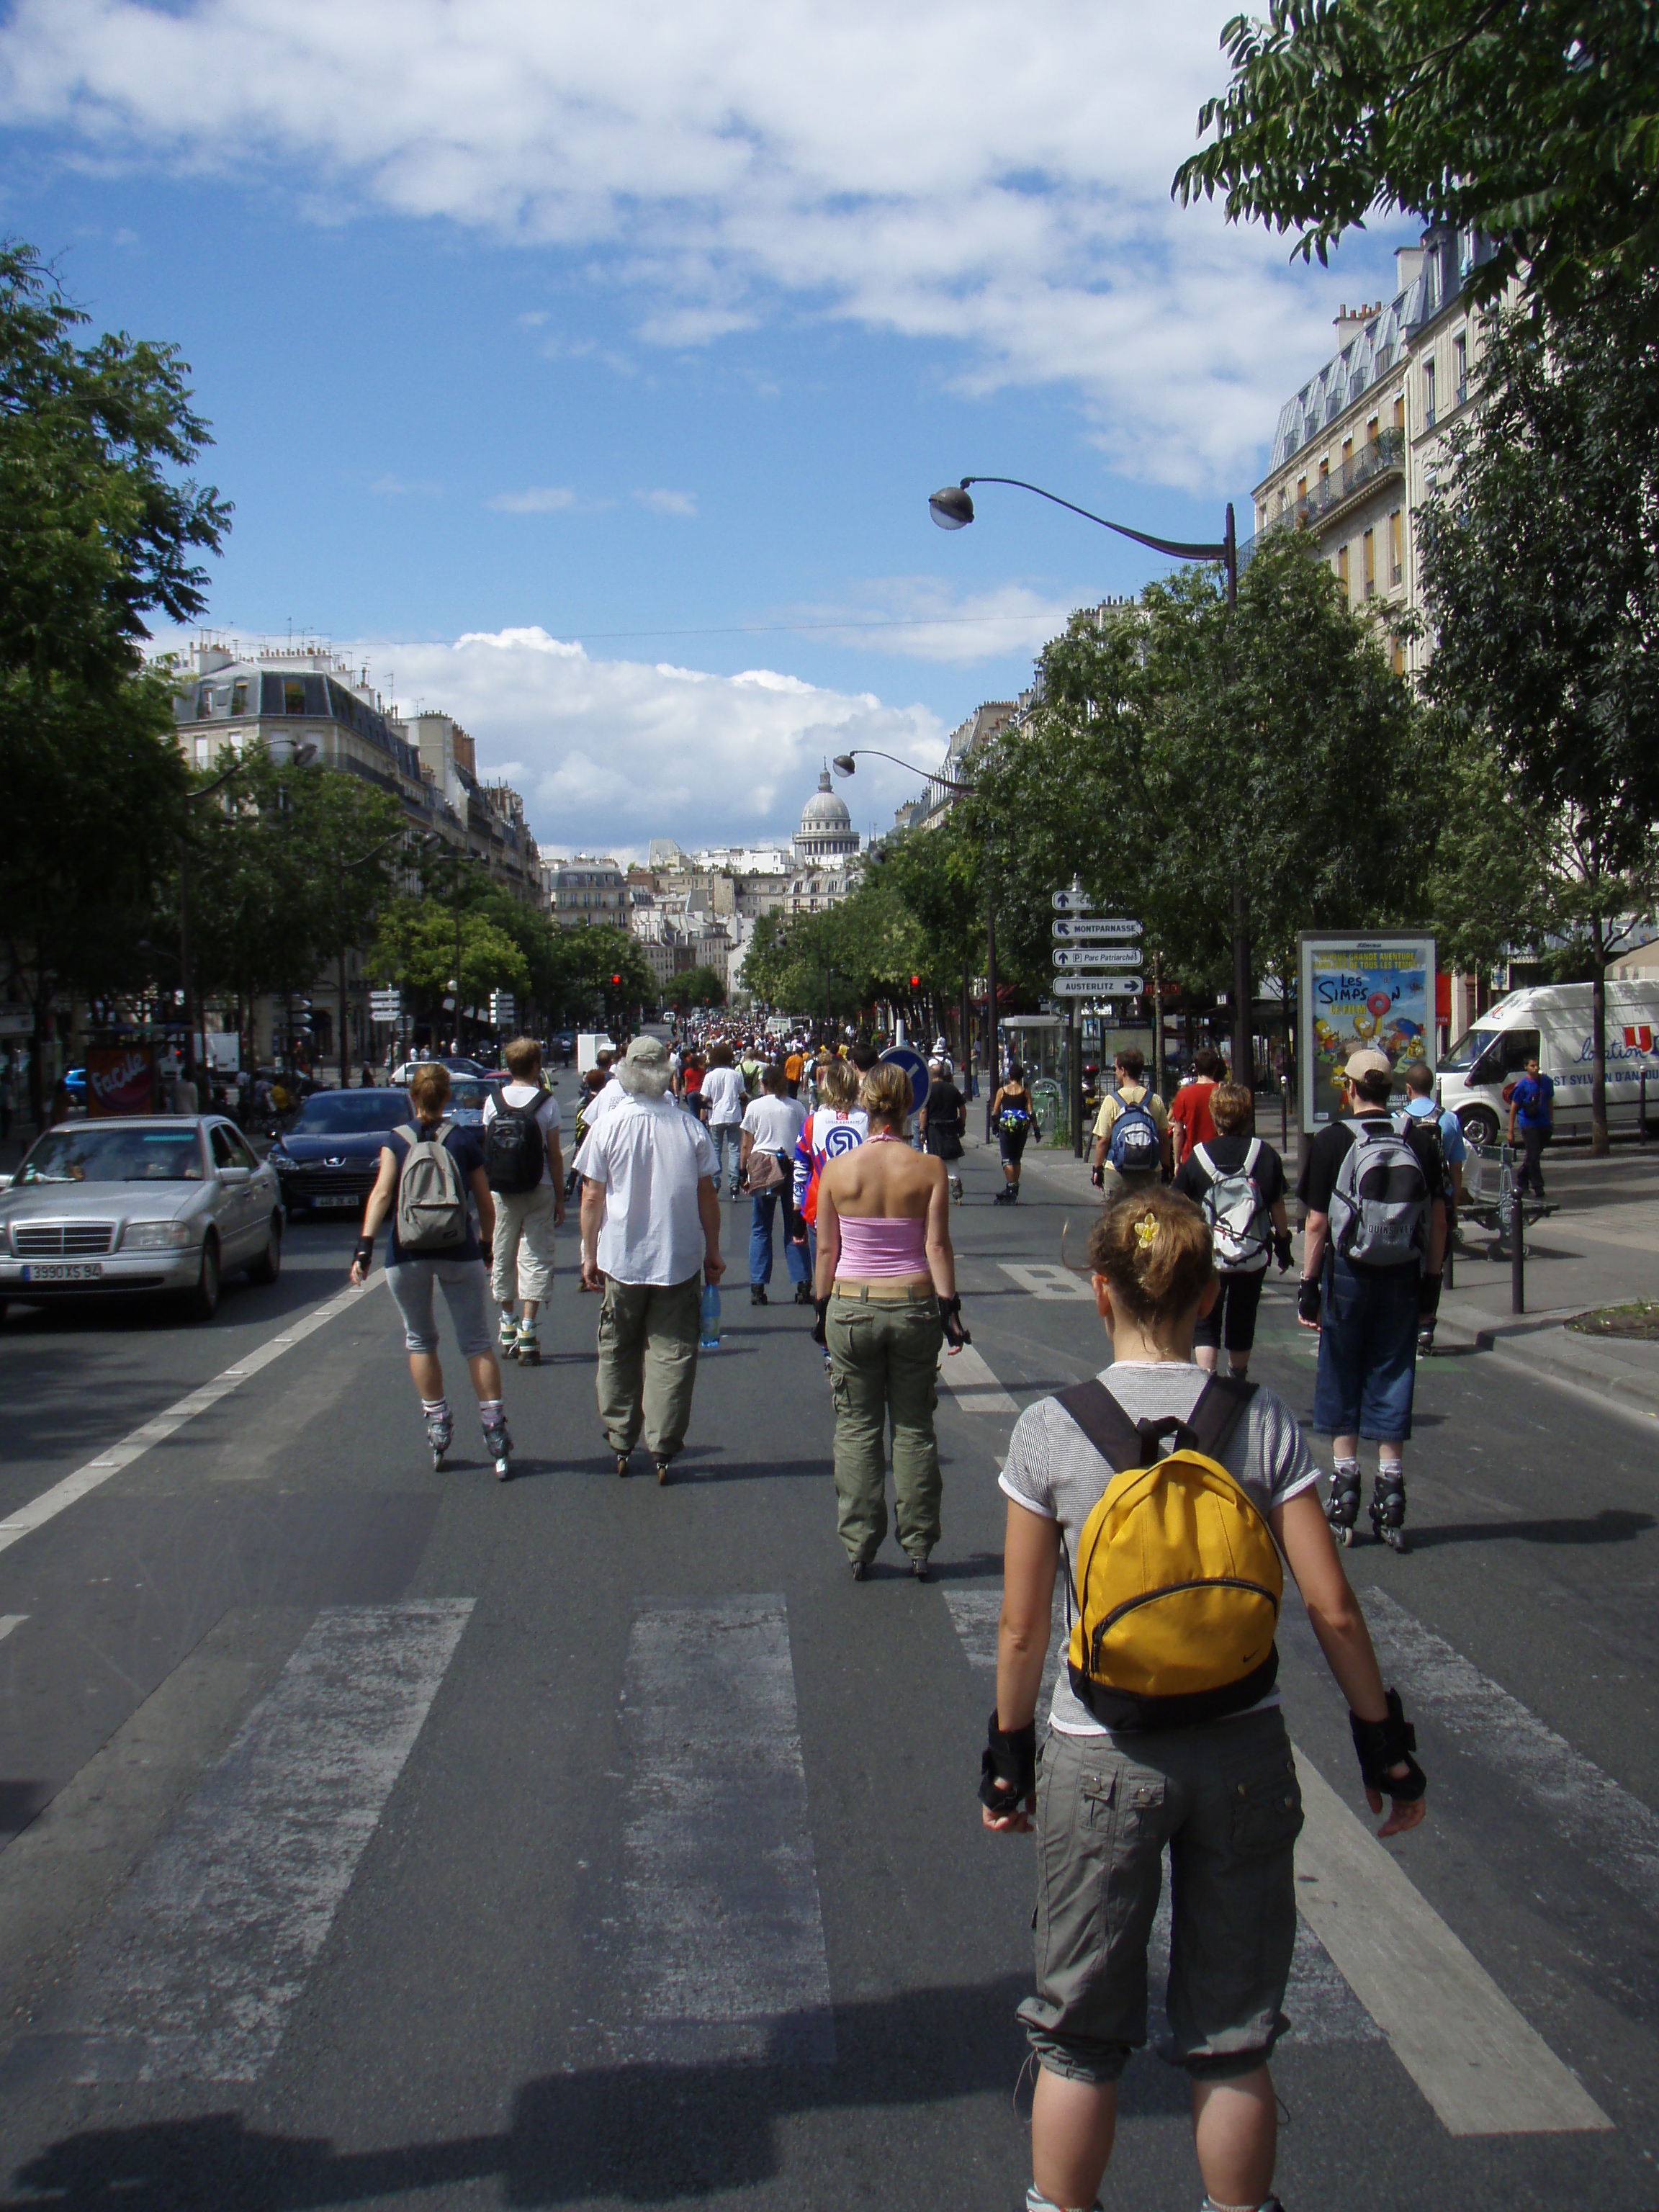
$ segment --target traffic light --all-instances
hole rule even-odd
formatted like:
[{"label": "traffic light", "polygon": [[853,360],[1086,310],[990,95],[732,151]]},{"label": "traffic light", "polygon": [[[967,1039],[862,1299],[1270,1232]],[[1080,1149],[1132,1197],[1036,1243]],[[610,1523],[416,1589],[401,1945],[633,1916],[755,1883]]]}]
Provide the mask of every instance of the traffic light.
[{"label": "traffic light", "polygon": [[910,988],[914,991],[920,988],[921,979],[919,975],[913,974],[909,979]]},{"label": "traffic light", "polygon": [[620,972],[611,974],[611,981],[613,988],[619,987],[622,981]]}]

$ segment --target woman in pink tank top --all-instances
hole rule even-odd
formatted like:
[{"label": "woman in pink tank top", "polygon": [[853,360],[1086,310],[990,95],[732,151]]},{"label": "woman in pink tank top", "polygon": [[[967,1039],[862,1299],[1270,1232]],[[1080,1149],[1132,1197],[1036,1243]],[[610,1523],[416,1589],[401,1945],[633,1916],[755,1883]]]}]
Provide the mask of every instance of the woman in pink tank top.
[{"label": "woman in pink tank top", "polygon": [[935,1376],[942,1343],[956,1352],[969,1340],[961,1327],[949,1224],[949,1189],[944,1162],[902,1142],[913,1092],[903,1068],[882,1062],[866,1075],[860,1097],[871,1126],[866,1142],[827,1164],[819,1182],[817,1212],[816,1340],[827,1346],[836,1409],[835,1462],[839,1529],[855,1580],[864,1581],[888,1530],[885,1480],[885,1437],[891,1424],[896,1533],[915,1577],[927,1578],[929,1554],[939,1540],[941,1482],[934,1427]]}]

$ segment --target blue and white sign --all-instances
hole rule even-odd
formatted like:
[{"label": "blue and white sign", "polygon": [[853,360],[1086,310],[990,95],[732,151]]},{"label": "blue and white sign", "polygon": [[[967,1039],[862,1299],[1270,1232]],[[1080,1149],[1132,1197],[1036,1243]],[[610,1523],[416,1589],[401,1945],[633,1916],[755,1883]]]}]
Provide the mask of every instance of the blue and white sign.
[{"label": "blue and white sign", "polygon": [[882,1062],[902,1067],[911,1082],[913,1110],[919,1110],[925,1105],[930,1085],[927,1060],[908,1045],[898,1045],[889,1048],[881,1054]]},{"label": "blue and white sign", "polygon": [[1080,919],[1056,916],[1052,924],[1052,935],[1056,941],[1132,941],[1141,937],[1142,927],[1139,921],[1126,918]]}]

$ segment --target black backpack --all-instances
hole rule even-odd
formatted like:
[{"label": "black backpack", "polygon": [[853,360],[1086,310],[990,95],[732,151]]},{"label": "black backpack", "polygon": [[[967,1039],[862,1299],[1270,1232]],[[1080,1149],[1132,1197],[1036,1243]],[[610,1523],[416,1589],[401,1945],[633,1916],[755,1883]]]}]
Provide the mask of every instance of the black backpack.
[{"label": "black backpack", "polygon": [[538,1086],[534,1098],[523,1106],[513,1106],[498,1092],[494,1114],[485,1132],[485,1164],[490,1189],[500,1194],[520,1194],[535,1189],[541,1182],[545,1166],[545,1142],[536,1116],[549,1094]]}]

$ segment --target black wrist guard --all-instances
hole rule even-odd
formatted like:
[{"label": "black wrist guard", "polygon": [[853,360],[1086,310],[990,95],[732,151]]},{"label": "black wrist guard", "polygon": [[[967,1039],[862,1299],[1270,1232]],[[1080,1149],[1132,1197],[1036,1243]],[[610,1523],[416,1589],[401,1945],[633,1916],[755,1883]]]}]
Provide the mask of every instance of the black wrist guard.
[{"label": "black wrist guard", "polygon": [[[1425,1794],[1426,1778],[1413,1756],[1416,1745],[1415,1729],[1405,1720],[1399,1692],[1391,1688],[1386,1692],[1388,1717],[1382,1722],[1364,1722],[1350,1711],[1351,1729],[1365,1787],[1394,1798],[1398,1802],[1415,1802]],[[1389,1770],[1402,1762],[1408,1769],[1405,1777],[1393,1777]]]},{"label": "black wrist guard", "polygon": [[1094,1165],[1091,1169],[1091,1178],[1093,1187],[1098,1189],[1104,1188],[1104,1167],[1103,1164]]},{"label": "black wrist guard", "polygon": [[988,1745],[981,1756],[981,1778],[978,1793],[981,1802],[993,1813],[1006,1814],[1021,1810],[1036,1787],[1036,1722],[1006,1733],[999,1728],[997,1713],[994,1709],[988,1725]]},{"label": "black wrist guard", "polygon": [[1298,1293],[1298,1314],[1301,1320],[1310,1324],[1320,1322],[1322,1310],[1322,1294],[1319,1279],[1304,1277],[1300,1283]]},{"label": "black wrist guard", "polygon": [[827,1315],[830,1301],[828,1297],[814,1299],[815,1310],[817,1318],[812,1334],[812,1340],[821,1346],[826,1346],[826,1332]]},{"label": "black wrist guard", "polygon": [[1283,1231],[1274,1231],[1273,1250],[1280,1273],[1289,1271],[1292,1261],[1292,1241],[1289,1229]]},{"label": "black wrist guard", "polygon": [[945,1336],[952,1351],[959,1350],[972,1341],[970,1334],[962,1324],[960,1320],[961,1297],[959,1293],[939,1301]]},{"label": "black wrist guard", "polygon": [[1418,1310],[1419,1319],[1431,1320],[1437,1315],[1443,1286],[1443,1276],[1440,1273],[1431,1275],[1425,1273],[1420,1277]]},{"label": "black wrist guard", "polygon": [[373,1263],[374,1246],[373,1238],[368,1236],[360,1237],[354,1253],[354,1264],[360,1266],[364,1273],[368,1273]]}]

